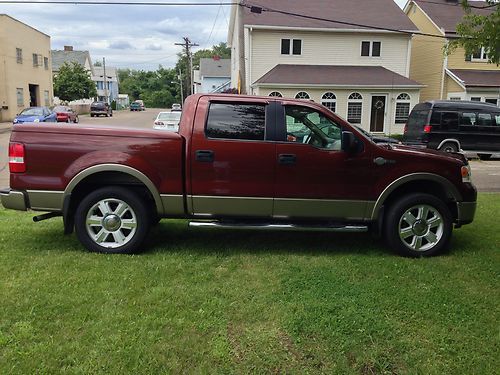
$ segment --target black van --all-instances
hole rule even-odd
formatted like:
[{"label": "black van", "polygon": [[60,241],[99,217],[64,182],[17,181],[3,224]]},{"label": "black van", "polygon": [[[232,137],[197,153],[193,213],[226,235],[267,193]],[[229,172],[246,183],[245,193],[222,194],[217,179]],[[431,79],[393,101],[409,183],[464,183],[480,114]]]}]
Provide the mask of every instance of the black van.
[{"label": "black van", "polygon": [[428,101],[415,106],[411,112],[404,130],[403,143],[410,145],[436,149],[449,152],[463,151],[474,152],[483,160],[491,158],[492,153],[500,153],[500,108],[493,104],[470,101]]},{"label": "black van", "polygon": [[90,113],[91,117],[103,115],[107,117],[111,117],[113,116],[113,112],[111,107],[107,102],[99,101],[94,101],[91,105],[90,109]]}]

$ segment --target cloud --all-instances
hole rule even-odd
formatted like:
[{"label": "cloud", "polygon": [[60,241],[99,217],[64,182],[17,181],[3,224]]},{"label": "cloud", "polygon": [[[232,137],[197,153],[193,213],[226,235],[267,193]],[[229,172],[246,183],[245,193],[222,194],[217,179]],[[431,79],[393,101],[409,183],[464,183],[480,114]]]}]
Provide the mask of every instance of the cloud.
[{"label": "cloud", "polygon": [[111,49],[123,50],[128,49],[135,49],[135,48],[130,42],[126,41],[118,41],[110,43],[109,43],[108,47]]},{"label": "cloud", "polygon": [[146,50],[154,51],[158,51],[163,49],[161,45],[157,44],[153,44],[146,46]]}]

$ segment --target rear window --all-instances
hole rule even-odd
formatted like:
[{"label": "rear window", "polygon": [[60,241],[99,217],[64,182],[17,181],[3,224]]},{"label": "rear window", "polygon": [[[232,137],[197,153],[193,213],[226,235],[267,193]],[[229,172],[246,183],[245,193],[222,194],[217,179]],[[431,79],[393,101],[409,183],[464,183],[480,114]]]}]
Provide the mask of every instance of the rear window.
[{"label": "rear window", "polygon": [[101,102],[95,102],[97,103],[92,103],[91,107],[99,108],[103,108],[105,107],[105,103]]},{"label": "rear window", "polygon": [[412,111],[408,119],[407,125],[409,129],[416,128],[423,128],[426,124],[429,112],[429,110],[423,110],[415,111],[416,110]]},{"label": "rear window", "polygon": [[206,127],[206,136],[212,138],[236,139],[251,140],[264,140],[265,132],[265,105],[253,104],[239,104],[217,103],[211,103]]}]

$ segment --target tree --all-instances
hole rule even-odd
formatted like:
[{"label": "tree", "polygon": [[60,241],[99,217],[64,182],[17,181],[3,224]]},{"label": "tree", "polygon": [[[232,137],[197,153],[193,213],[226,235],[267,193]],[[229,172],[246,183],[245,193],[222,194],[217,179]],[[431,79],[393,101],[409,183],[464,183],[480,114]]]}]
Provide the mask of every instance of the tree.
[{"label": "tree", "polygon": [[462,7],[464,7],[465,15],[461,23],[457,24],[456,29],[459,38],[449,42],[446,48],[448,54],[458,47],[463,47],[467,55],[471,55],[483,47],[488,55],[488,60],[492,63],[499,65],[500,61],[500,3],[496,0],[486,0],[486,3],[478,3],[482,9],[478,10],[478,5],[473,5],[467,0],[461,0]]},{"label": "tree", "polygon": [[96,96],[97,92],[95,84],[89,76],[89,72],[82,66],[74,61],[72,64],[64,63],[57,74],[54,78],[54,95],[60,98],[61,100],[69,102],[75,100],[91,98]]}]

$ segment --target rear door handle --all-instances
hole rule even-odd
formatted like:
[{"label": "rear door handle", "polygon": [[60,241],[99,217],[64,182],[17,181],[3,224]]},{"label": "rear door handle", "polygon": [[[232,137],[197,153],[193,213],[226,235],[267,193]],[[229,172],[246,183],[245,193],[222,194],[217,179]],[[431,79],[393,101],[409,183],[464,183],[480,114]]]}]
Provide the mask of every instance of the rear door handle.
[{"label": "rear door handle", "polygon": [[297,158],[295,154],[279,154],[279,163],[283,165],[292,165],[296,163]]},{"label": "rear door handle", "polygon": [[214,152],[211,150],[197,150],[195,153],[195,157],[196,161],[203,162],[213,162],[214,160]]}]

